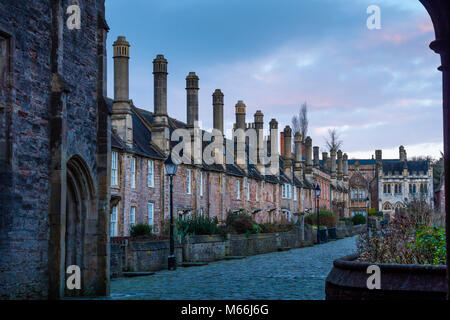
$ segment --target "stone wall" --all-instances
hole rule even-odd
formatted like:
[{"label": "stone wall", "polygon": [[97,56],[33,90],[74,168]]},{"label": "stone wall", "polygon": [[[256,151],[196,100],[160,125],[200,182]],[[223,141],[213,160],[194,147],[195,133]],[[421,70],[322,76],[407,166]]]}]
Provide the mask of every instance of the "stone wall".
[{"label": "stone wall", "polygon": [[[126,263],[125,270],[132,272],[143,272],[163,270],[168,268],[168,258],[170,250],[168,239],[161,241],[129,241],[126,254]],[[175,253],[178,265],[183,262],[182,245],[176,242],[175,247]]]},{"label": "stone wall", "polygon": [[127,243],[116,242],[112,242],[110,245],[110,276],[113,278],[122,276],[122,271],[124,270],[125,266],[126,247]]},{"label": "stone wall", "polygon": [[107,212],[109,198],[106,183],[109,170],[107,163],[109,138],[108,117],[102,109],[105,70],[101,67],[105,54],[103,47],[107,27],[104,21],[104,0],[85,1],[81,6],[82,30],[69,30],[65,23],[68,16],[64,13],[72,2],[68,0],[50,1],[27,1],[1,0],[0,5],[0,45],[6,45],[6,68],[1,67],[0,74],[0,212],[0,299],[34,299],[59,298],[64,295],[66,267],[74,263],[65,260],[65,255],[60,253],[63,247],[69,248],[74,241],[65,242],[66,207],[66,194],[70,196],[67,176],[70,172],[68,162],[75,156],[83,166],[89,184],[95,191],[89,203],[91,209],[86,219],[80,219],[80,230],[84,230],[84,247],[77,256],[81,268],[84,286],[80,295],[108,294],[107,265]]},{"label": "stone wall", "polygon": [[226,252],[227,244],[223,236],[216,235],[212,236],[190,236],[185,238],[183,245],[183,260],[187,262],[207,262],[221,260],[226,256]]}]

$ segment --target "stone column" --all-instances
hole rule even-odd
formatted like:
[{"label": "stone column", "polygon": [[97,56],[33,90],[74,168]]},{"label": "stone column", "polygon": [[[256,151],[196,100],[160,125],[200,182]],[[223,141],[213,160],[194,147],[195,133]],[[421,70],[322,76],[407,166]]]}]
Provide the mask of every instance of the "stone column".
[{"label": "stone column", "polygon": [[[450,91],[450,30],[448,22],[450,19],[450,7],[448,1],[442,0],[420,0],[430,15],[435,31],[436,40],[431,43],[430,48],[441,56],[442,65],[438,68],[443,74],[443,106],[444,150],[445,192],[446,231],[447,247],[450,248],[450,97],[449,99]],[[450,288],[450,264],[447,262],[447,287]],[[447,250],[447,261],[450,261],[450,250]],[[450,289],[447,290],[447,299],[450,300]]]},{"label": "stone column", "polygon": [[186,79],[187,106],[187,127],[194,127],[195,124],[198,123],[199,115],[198,117],[199,111],[199,103],[198,99],[199,83],[199,79],[195,72],[190,72]]}]

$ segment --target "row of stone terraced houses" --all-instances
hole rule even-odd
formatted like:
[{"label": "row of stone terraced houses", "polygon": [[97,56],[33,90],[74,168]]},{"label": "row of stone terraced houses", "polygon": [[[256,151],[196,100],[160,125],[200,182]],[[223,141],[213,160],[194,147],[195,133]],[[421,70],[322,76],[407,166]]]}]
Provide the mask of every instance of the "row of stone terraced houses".
[{"label": "row of stone terraced houses", "polygon": [[[318,147],[313,148],[311,137],[302,138],[297,132],[292,143],[292,129],[288,125],[281,134],[281,152],[277,174],[262,174],[259,164],[237,165],[235,160],[231,164],[195,165],[181,164],[174,178],[174,211],[178,217],[189,217],[195,215],[217,217],[220,222],[225,221],[227,213],[245,210],[253,215],[256,222],[296,222],[299,216],[316,209],[314,186],[318,182],[322,191],[319,200],[320,207],[337,211],[340,216],[348,215],[348,157],[340,151],[332,151],[330,158],[326,152],[320,161]],[[168,177],[165,173],[164,162],[174,144],[169,137],[175,129],[193,130],[198,121],[199,109],[198,101],[199,79],[193,71],[186,77],[187,103],[187,123],[169,117],[167,111],[167,60],[159,54],[154,61],[154,111],[150,112],[136,107],[129,97],[129,71],[130,45],[123,36],[114,43],[114,101],[109,101],[112,110],[111,196],[111,236],[128,236],[131,226],[135,224],[151,224],[156,234],[163,232],[168,219],[169,205]],[[253,123],[246,123],[246,105],[240,100],[236,105],[236,123],[234,129],[247,130],[252,127],[258,131],[264,129],[264,116],[260,110],[255,113]],[[214,129],[224,133],[223,122],[224,94],[218,88],[213,95]],[[270,135],[265,138],[268,150],[273,143],[278,151],[278,122],[273,118],[270,123]],[[224,147],[224,157],[230,156],[228,148]],[[233,151],[232,159],[236,157]]]}]

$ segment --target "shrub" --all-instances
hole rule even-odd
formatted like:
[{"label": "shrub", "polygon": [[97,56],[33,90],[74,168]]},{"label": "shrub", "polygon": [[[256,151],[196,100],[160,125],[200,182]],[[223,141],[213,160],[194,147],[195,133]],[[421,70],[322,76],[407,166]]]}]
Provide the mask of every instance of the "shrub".
[{"label": "shrub", "polygon": [[[330,227],[336,227],[337,221],[335,216],[332,212],[325,210],[320,210],[320,216],[319,218],[321,226]],[[317,213],[311,213],[305,217],[305,223],[311,225],[316,225],[317,223]]]},{"label": "shrub", "polygon": [[351,218],[341,217],[339,220],[344,222],[346,226],[353,226],[353,222]]},{"label": "shrub", "polygon": [[366,217],[364,215],[360,214],[356,214],[352,217],[352,221],[354,225],[361,225],[366,223]]},{"label": "shrub", "polygon": [[369,216],[372,217],[377,217],[384,218],[384,213],[373,208],[369,209]]},{"label": "shrub", "polygon": [[228,213],[226,221],[226,226],[228,230],[232,233],[242,234],[249,233],[253,234],[259,232],[258,227],[254,227],[255,223],[250,215],[245,212],[235,212],[233,213]]},{"label": "shrub", "polygon": [[419,227],[416,231],[414,243],[410,245],[412,249],[417,251],[419,259],[418,258],[418,263],[435,265],[446,264],[446,242],[445,229],[438,227]]},{"label": "shrub", "polygon": [[147,224],[136,224],[130,228],[130,233],[131,237],[149,236],[153,236],[152,228],[153,227]]},{"label": "shrub", "polygon": [[180,218],[177,222],[177,232],[183,236],[188,235],[212,235],[220,233],[218,225],[218,220],[216,217],[212,218],[204,216],[196,216],[192,218],[184,220]]},{"label": "shrub", "polygon": [[371,233],[370,236],[366,233],[362,234],[358,240],[358,246],[361,261],[372,263],[416,264],[435,265],[446,264],[446,242],[444,229],[430,225],[432,221],[429,217],[430,212],[423,204],[414,203],[410,203],[404,212],[397,213],[392,221],[388,224],[382,226],[381,230]]},{"label": "shrub", "polygon": [[259,225],[260,227],[260,232],[263,233],[274,233],[285,232],[289,232],[295,229],[295,224],[291,223],[292,224],[278,224],[268,223],[264,223]]}]

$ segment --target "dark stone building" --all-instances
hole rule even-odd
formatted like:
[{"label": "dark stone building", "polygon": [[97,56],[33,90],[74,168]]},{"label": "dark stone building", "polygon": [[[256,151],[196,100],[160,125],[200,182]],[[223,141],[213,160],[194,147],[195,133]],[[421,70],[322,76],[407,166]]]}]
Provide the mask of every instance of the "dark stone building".
[{"label": "dark stone building", "polygon": [[[31,0],[27,1],[1,0],[0,5],[0,256],[0,299],[33,299],[60,298],[66,296],[104,295],[109,293],[108,240],[110,161],[110,115],[106,100],[106,36],[108,28],[105,21],[104,0]],[[67,267],[75,264],[81,268],[81,290],[66,289]],[[80,28],[72,28],[67,19],[80,12]],[[67,13],[69,6],[78,10]]]}]

